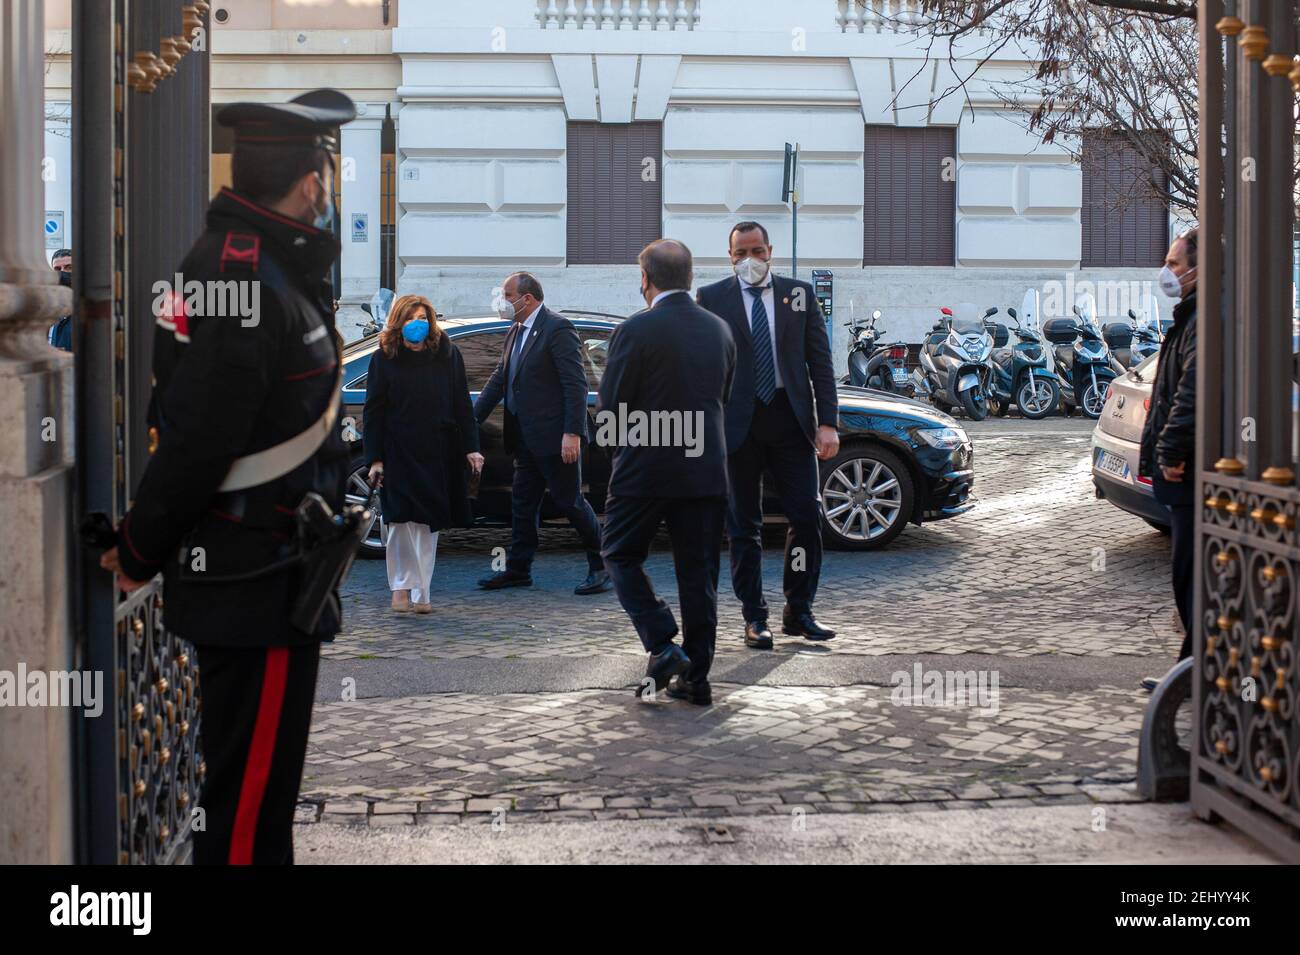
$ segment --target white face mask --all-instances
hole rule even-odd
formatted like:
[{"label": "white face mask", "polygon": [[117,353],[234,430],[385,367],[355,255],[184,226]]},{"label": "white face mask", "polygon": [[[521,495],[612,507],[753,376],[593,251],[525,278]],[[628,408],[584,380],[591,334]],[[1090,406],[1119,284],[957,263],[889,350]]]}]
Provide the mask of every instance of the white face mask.
[{"label": "white face mask", "polygon": [[769,271],[769,263],[752,257],[746,257],[734,265],[735,274],[743,281],[751,285],[759,284],[765,279]]},{"label": "white face mask", "polygon": [[[1182,299],[1183,295],[1181,278],[1166,264],[1161,268],[1158,278],[1158,284],[1162,292],[1169,297]],[[1184,274],[1183,279],[1195,273],[1195,267]]]},{"label": "white face mask", "polygon": [[494,303],[495,310],[502,321],[514,321],[516,316],[516,308],[515,304],[503,298],[498,298]]}]

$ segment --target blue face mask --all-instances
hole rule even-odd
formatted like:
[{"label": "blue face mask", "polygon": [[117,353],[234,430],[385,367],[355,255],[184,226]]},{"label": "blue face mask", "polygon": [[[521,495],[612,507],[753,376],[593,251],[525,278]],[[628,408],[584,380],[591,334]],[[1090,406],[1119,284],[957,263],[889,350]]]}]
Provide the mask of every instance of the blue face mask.
[{"label": "blue face mask", "polygon": [[404,325],[402,329],[402,334],[405,340],[413,344],[419,344],[425,341],[429,333],[429,324],[428,320],[420,318],[411,320]]},{"label": "blue face mask", "polygon": [[324,211],[316,214],[312,224],[314,228],[323,231],[333,231],[333,227],[335,216],[335,209],[332,196],[322,180],[321,185],[327,197],[326,207]]}]

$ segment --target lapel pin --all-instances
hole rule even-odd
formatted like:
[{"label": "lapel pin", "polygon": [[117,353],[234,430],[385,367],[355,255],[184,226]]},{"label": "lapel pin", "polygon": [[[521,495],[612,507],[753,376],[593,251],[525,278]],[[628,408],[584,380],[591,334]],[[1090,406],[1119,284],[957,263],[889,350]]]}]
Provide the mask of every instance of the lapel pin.
[{"label": "lapel pin", "polygon": [[789,304],[789,298],[785,296],[782,300],[783,305],[784,304]]}]

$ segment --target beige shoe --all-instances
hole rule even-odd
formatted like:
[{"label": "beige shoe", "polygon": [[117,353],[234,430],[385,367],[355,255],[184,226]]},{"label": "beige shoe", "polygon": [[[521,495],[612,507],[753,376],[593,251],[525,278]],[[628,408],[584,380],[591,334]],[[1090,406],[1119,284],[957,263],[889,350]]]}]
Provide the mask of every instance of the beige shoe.
[{"label": "beige shoe", "polygon": [[418,614],[424,614],[431,613],[433,607],[429,601],[424,603],[415,603],[411,605],[411,609]]},{"label": "beige shoe", "polygon": [[393,591],[391,607],[393,611],[401,613],[410,612],[412,609],[409,590]]}]

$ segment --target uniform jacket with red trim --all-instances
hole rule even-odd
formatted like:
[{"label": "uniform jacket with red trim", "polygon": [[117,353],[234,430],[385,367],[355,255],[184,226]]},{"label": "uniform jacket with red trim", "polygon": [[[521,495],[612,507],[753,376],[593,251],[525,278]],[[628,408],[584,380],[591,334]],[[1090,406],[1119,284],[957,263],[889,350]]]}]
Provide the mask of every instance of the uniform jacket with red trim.
[{"label": "uniform jacket with red trim", "polygon": [[[155,285],[154,386],[150,404],[150,423],[156,430],[156,447],[118,531],[121,568],[132,579],[146,579],[161,570],[164,576],[164,623],[171,631],[193,642],[237,646],[277,646],[331,638],[340,626],[337,602],[324,613],[314,635],[296,631],[288,622],[298,585],[297,567],[255,577],[255,572],[285,559],[294,536],[293,511],[308,491],[319,492],[336,512],[342,505],[348,451],[337,426],[312,457],[282,478],[246,491],[225,493],[217,491],[235,458],[269,448],[302,432],[323,415],[333,395],[339,360],[328,275],[340,247],[333,234],[284,217],[224,188],[209,207],[206,230],[181,263],[178,273]],[[238,582],[217,582],[215,578],[254,575]]]}]

